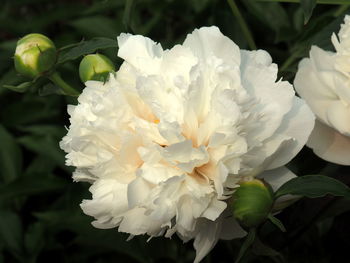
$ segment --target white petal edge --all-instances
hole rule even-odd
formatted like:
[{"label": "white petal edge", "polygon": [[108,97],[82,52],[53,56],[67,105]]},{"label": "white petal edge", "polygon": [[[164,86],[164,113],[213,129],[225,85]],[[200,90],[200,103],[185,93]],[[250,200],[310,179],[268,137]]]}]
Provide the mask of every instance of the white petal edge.
[{"label": "white petal edge", "polygon": [[188,34],[183,44],[183,46],[190,48],[195,55],[200,59],[205,60],[212,55],[214,55],[218,58],[223,60],[227,63],[239,66],[240,60],[240,50],[238,46],[229,38],[223,35],[218,27],[212,26],[210,27],[203,27],[199,29],[195,29],[191,34]]},{"label": "white petal edge", "polygon": [[332,90],[332,88],[328,86],[323,82],[319,79],[318,74],[313,67],[311,59],[305,58],[299,63],[298,70],[295,77],[294,82],[294,86],[298,94],[305,100],[317,117],[323,120],[327,120],[327,116],[326,112],[328,107],[331,102],[338,99],[336,94]]},{"label": "white petal edge", "polygon": [[350,137],[345,136],[341,134],[332,128],[329,127],[318,120],[310,136],[307,146],[313,149],[314,153],[321,158],[327,161],[338,164],[343,165],[350,165]]},{"label": "white petal edge", "polygon": [[293,139],[292,143],[287,143],[280,148],[271,158],[271,161],[266,169],[268,170],[277,168],[284,165],[293,159],[306,143],[311,132],[314,126],[315,117],[314,115],[304,101],[296,97],[295,96],[292,108],[289,113],[286,114],[283,120],[281,125],[276,132],[280,134],[286,135]]},{"label": "white petal edge", "polygon": [[161,63],[160,58],[162,57],[163,51],[161,45],[156,43],[152,40],[146,37],[139,35],[134,35],[122,33],[117,39],[119,48],[118,52],[118,56],[123,59],[137,69],[146,74],[154,74],[158,72]]}]

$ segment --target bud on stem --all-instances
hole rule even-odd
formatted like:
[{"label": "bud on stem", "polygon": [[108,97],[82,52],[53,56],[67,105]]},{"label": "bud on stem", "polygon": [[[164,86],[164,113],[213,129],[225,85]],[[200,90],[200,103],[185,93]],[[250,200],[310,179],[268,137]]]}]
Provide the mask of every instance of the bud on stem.
[{"label": "bud on stem", "polygon": [[240,183],[240,186],[233,195],[233,203],[232,205],[234,217],[239,221],[242,226],[249,228],[255,227],[265,221],[269,214],[272,208],[274,200],[274,196],[271,187],[264,182],[257,179],[253,179],[253,180]]},{"label": "bud on stem", "polygon": [[107,78],[110,72],[114,72],[115,68],[111,60],[105,56],[100,54],[92,54],[84,57],[81,62],[79,66],[79,73],[81,81],[85,83],[85,82],[89,80],[106,81]]},{"label": "bud on stem", "polygon": [[33,33],[34,34],[29,34],[20,39],[17,43],[14,59],[15,67],[18,72],[23,75],[31,78],[35,78],[41,75],[45,72],[50,70],[54,65],[56,61],[56,48],[54,44],[50,39],[45,36],[41,34]]}]

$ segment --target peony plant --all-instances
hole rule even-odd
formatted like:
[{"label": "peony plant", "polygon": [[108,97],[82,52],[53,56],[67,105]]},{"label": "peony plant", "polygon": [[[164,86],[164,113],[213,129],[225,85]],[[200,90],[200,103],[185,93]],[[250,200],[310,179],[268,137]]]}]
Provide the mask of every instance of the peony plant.
[{"label": "peony plant", "polygon": [[[295,82],[299,93],[307,102],[296,96],[293,87],[289,82],[277,79],[278,68],[265,50],[243,51],[215,26],[196,29],[181,44],[168,49],[142,35],[121,34],[117,40],[98,38],[59,48],[47,37],[39,34],[29,34],[18,41],[15,56],[15,67],[19,73],[32,80],[16,86],[6,86],[12,90],[21,92],[45,82],[46,94],[39,88],[39,95],[57,94],[69,96],[75,105],[69,105],[70,125],[59,146],[66,152],[66,165],[76,167],[73,177],[73,181],[90,183],[91,199],[82,200],[81,207],[84,213],[94,218],[92,226],[102,229],[114,229],[129,234],[129,239],[139,235],[147,235],[151,238],[161,236],[169,238],[176,235],[185,242],[192,240],[196,251],[194,262],[200,262],[221,238],[227,240],[246,237],[235,262],[240,260],[259,232],[259,228],[268,220],[283,231],[287,231],[275,215],[302,196],[313,198],[330,194],[350,197],[350,188],[335,179],[320,175],[297,176],[285,166],[295,157],[309,139],[309,146],[323,133],[318,133],[322,115],[317,109],[328,111],[328,121],[338,128],[347,126],[341,120],[346,117],[343,113],[319,105],[317,99],[323,96],[308,97],[313,85],[333,78],[346,83],[346,45],[347,28],[345,24],[339,34],[340,42],[333,36],[337,54],[326,53],[315,47],[311,50],[311,58],[302,61]],[[81,93],[62,78],[59,72],[61,65],[82,57],[78,74],[85,87]],[[106,56],[94,53],[100,49],[114,47],[118,46],[118,57],[124,61],[117,71],[113,62]],[[340,89],[331,101],[339,111],[341,103],[347,102],[339,95],[346,95],[345,89]],[[334,149],[323,140],[314,144],[322,149],[332,153]],[[315,62],[324,55],[328,55],[324,66]],[[315,111],[318,120],[314,128],[315,117],[311,110]],[[323,67],[333,70],[324,71]],[[337,87],[331,87],[333,93]]]}]

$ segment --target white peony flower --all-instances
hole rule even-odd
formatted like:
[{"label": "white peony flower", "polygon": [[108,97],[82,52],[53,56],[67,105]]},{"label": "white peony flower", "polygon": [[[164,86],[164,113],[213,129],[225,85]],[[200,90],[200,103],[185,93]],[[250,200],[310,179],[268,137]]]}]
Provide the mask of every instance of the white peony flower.
[{"label": "white peony flower", "polygon": [[305,100],[317,117],[316,124],[307,144],[319,157],[331,162],[344,165],[350,165],[350,62],[350,16],[345,16],[345,22],[338,33],[339,41],[333,32],[332,39],[336,52],[325,51],[313,45],[310,51],[310,58],[306,58],[301,61],[294,82],[295,87],[299,95]]},{"label": "white peony flower", "polygon": [[296,155],[306,142],[313,127],[314,116],[304,102],[295,96],[292,85],[284,81],[276,81],[277,68],[266,51],[241,51],[235,43],[221,33],[217,27],[200,28],[188,35],[183,44],[166,50],[148,38],[139,35],[121,34],[118,38],[119,47],[118,56],[125,60],[116,75],[111,75],[108,82],[88,81],[77,106],[68,106],[71,125],[60,146],[67,152],[67,164],[78,167],[72,178],[77,181],[87,181],[91,183],[92,200],[83,200],[81,206],[85,214],[95,217],[93,225],[98,228],[117,228],[132,235],[148,234],[152,237],[163,235],[170,238],[175,232],[184,242],[193,239],[197,254],[195,262],[199,262],[217,242],[219,238],[230,239],[245,236],[245,232],[232,217],[226,202],[241,180],[258,176],[264,178],[276,188],[294,176],[284,165]]}]

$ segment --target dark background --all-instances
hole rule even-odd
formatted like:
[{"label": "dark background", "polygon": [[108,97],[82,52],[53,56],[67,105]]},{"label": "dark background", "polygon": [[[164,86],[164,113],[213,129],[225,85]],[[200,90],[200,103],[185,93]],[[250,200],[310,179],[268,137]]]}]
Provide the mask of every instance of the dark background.
[{"label": "dark background", "polygon": [[[17,40],[26,34],[34,32],[46,34],[60,47],[94,37],[106,37],[115,39],[122,31],[145,35],[160,43],[166,48],[183,41],[184,37],[195,28],[208,25],[216,25],[242,48],[250,49],[236,17],[231,11],[227,2],[223,0],[142,0],[135,1],[113,0],[55,0],[1,0],[0,19],[0,262],[65,262],[69,263],[150,262],[192,262],[195,254],[191,242],[183,244],[175,235],[172,240],[157,237],[147,242],[145,235],[126,242],[128,236],[115,230],[94,229],[89,223],[93,220],[81,212],[79,205],[82,199],[90,197],[87,183],[73,183],[71,179],[72,168],[64,165],[64,154],[57,144],[65,133],[64,125],[69,125],[66,110],[67,103],[75,103],[75,99],[57,95],[39,96],[38,91],[45,81],[37,83],[27,93],[17,93],[3,87],[4,84],[15,85],[26,80],[14,71],[12,58]],[[277,216],[286,225],[287,233],[282,233],[269,223],[264,224],[259,231],[260,242],[256,242],[241,262],[292,262],[301,263],[350,262],[348,250],[350,246],[350,200],[327,196],[319,199],[303,199],[286,209]],[[350,10],[349,6],[317,4],[309,21],[305,26],[303,11],[299,4],[259,3],[253,0],[235,1],[252,34],[258,48],[267,50],[280,68],[280,77],[293,81],[298,61],[307,55],[311,45],[315,44],[328,50],[332,50],[330,36],[333,31],[337,32],[345,14]],[[309,149],[305,148],[290,164],[290,169],[299,175],[320,174],[331,176],[350,185],[350,168],[328,163],[318,158]],[[203,262],[234,262],[243,240],[220,241]],[[66,81],[78,89],[83,89],[78,76],[79,59],[65,64],[59,69]],[[99,50],[120,66],[121,60],[116,58],[117,48]]]}]

